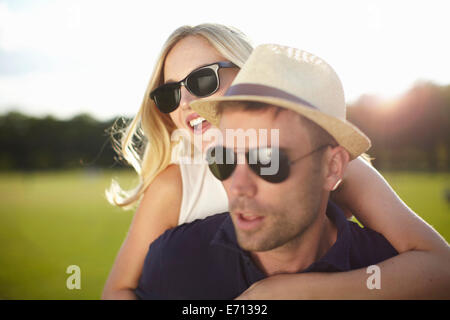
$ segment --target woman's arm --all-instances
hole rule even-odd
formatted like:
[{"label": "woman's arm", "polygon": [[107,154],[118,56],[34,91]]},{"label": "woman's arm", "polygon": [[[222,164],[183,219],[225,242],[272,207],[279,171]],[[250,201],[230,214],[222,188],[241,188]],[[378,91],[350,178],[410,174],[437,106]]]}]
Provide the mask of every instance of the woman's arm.
[{"label": "woman's arm", "polygon": [[166,230],[177,226],[181,204],[182,194],[182,184],[180,171],[178,165],[171,165],[159,174],[146,190],[131,223],[128,234],[117,256],[114,264],[103,290],[102,299],[137,299],[134,290],[137,286],[142,270],[145,258],[150,244]]},{"label": "woman's arm", "polygon": [[324,274],[319,273],[273,276],[256,283],[238,298],[276,299],[275,293],[280,293],[281,297],[295,299],[303,296],[328,299],[359,298],[431,298],[449,298],[450,278],[450,249],[445,240],[430,226],[405,205],[379,173],[364,160],[359,158],[349,163],[343,181],[333,196],[336,202],[353,213],[366,226],[382,234],[400,254],[379,264],[384,285],[381,290],[367,290],[366,281],[370,275],[366,273],[366,269],[355,270],[348,272]]},{"label": "woman's arm", "polygon": [[333,199],[342,207],[347,209],[354,214],[359,221],[364,225],[382,234],[393,246],[400,253],[412,250],[436,251],[444,250],[448,250],[448,246],[445,240],[429,225],[409,208],[397,195],[382,176],[367,162],[360,157],[349,163],[342,182],[338,189],[334,192]]},{"label": "woman's arm", "polygon": [[236,299],[240,300],[313,299],[450,299],[450,270],[449,266],[450,260],[448,252],[445,264],[442,253],[442,258],[427,251],[410,251],[376,264],[380,269],[380,289],[369,289],[366,283],[372,274],[368,274],[366,268],[359,269],[346,272],[330,273],[316,273],[282,274],[269,277],[254,284]]}]

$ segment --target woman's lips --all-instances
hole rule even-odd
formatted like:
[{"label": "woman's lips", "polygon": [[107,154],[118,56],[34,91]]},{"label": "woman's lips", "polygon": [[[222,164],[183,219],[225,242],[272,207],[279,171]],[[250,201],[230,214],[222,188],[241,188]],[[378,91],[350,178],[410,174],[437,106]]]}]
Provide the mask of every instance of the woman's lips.
[{"label": "woman's lips", "polygon": [[204,121],[198,125],[194,127],[192,127],[188,122],[188,128],[195,134],[202,134],[211,127],[211,123],[210,123],[205,120],[206,121]]},{"label": "woman's lips", "polygon": [[258,228],[262,223],[264,219],[264,217],[262,216],[258,216],[250,214],[242,213],[237,213],[235,214],[236,218],[236,224],[237,228],[245,231],[249,231]]},{"label": "woman's lips", "polygon": [[199,114],[194,112],[195,113],[192,113],[187,116],[186,116],[185,121],[189,126],[189,123],[190,121],[195,119],[201,116]]},{"label": "woman's lips", "polygon": [[200,117],[197,113],[192,113],[187,116],[185,121],[187,125],[188,128],[195,134],[202,134],[211,127],[211,123],[205,120],[203,121],[198,125],[194,127],[192,127],[190,123],[191,121]]}]

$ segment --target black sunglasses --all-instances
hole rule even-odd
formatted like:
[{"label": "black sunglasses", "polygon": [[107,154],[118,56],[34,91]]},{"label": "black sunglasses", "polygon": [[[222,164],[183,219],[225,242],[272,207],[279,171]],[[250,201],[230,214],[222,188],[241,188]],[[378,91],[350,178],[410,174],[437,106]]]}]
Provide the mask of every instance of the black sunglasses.
[{"label": "black sunglasses", "polygon": [[215,63],[203,66],[194,70],[190,73],[182,80],[178,82],[172,82],[164,84],[155,89],[150,93],[150,97],[155,103],[159,110],[164,113],[170,113],[177,109],[179,105],[181,97],[181,85],[183,85],[189,92],[197,97],[206,97],[215,93],[220,86],[220,79],[218,73],[219,68],[232,68],[237,66],[231,62],[217,62]]},{"label": "black sunglasses", "polygon": [[[245,154],[245,156],[247,163],[253,172],[266,181],[273,183],[280,183],[287,179],[290,173],[290,166],[294,163],[307,157],[320,150],[333,145],[326,144],[294,160],[289,160],[286,152],[278,148],[267,147],[250,149]],[[221,181],[228,179],[232,174],[237,164],[237,154],[232,151],[234,150],[220,146],[215,146],[208,149],[207,156],[208,165],[210,170],[215,177]],[[274,173],[272,165],[276,167]],[[278,166],[276,161],[278,158]]]}]

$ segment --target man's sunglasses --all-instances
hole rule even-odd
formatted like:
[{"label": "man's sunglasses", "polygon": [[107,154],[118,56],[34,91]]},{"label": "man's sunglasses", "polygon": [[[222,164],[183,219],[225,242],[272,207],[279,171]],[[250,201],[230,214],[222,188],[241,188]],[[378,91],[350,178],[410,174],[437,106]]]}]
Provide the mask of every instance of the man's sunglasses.
[{"label": "man's sunglasses", "polygon": [[[333,145],[326,144],[294,160],[289,160],[286,152],[279,148],[267,147],[250,149],[245,154],[246,161],[253,172],[266,181],[272,183],[278,183],[282,182],[288,178],[290,173],[290,168],[292,164],[305,158],[320,150]],[[229,178],[232,174],[237,164],[237,154],[232,151],[234,150],[221,146],[215,146],[208,149],[207,158],[209,169],[216,178],[223,181]]]},{"label": "man's sunglasses", "polygon": [[220,86],[220,79],[218,73],[219,68],[232,68],[237,66],[231,62],[217,62],[212,64],[206,65],[194,70],[182,80],[178,82],[172,82],[164,84],[155,89],[150,93],[150,97],[155,103],[159,110],[164,113],[170,113],[177,109],[179,105],[181,97],[181,87],[182,85],[193,95],[197,97],[206,97],[215,93]]}]

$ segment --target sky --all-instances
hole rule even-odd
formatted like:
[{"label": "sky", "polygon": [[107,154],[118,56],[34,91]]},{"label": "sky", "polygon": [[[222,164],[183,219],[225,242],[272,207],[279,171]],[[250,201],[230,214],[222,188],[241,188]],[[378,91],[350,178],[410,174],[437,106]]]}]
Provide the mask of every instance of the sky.
[{"label": "sky", "polygon": [[37,116],[52,115],[64,120],[80,113],[88,113],[103,121],[118,116],[132,116],[137,112],[159,51],[167,37],[178,27],[185,24],[195,25],[206,22],[215,22],[237,27],[249,36],[255,46],[264,43],[276,43],[302,49],[318,55],[330,64],[341,78],[348,104],[363,94],[376,94],[385,99],[393,99],[406,91],[418,81],[430,81],[443,85],[450,84],[450,37],[450,1],[390,1],[341,0],[337,1],[290,1],[286,0],[264,1],[161,0],[157,1],[41,0],[0,0],[0,114],[14,110]]}]

